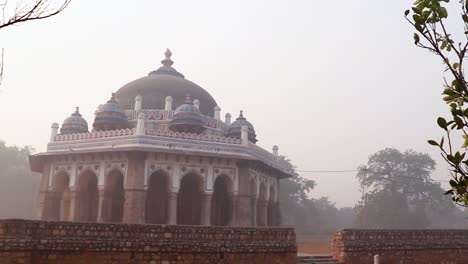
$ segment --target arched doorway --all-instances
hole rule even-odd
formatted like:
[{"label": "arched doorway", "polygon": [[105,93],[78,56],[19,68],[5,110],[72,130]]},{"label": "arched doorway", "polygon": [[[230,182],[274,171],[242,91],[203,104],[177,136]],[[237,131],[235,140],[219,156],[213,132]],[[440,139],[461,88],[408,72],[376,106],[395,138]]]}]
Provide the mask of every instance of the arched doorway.
[{"label": "arched doorway", "polygon": [[232,182],[229,177],[223,175],[216,178],[214,185],[214,191],[212,196],[211,207],[211,225],[218,226],[227,226],[231,221],[233,208],[232,203]]},{"label": "arched doorway", "polygon": [[103,203],[103,208],[100,210],[103,210],[103,220],[107,222],[122,222],[125,198],[124,181],[124,177],[122,173],[118,170],[113,170],[107,175],[105,187],[104,191],[105,193],[105,197]]},{"label": "arched doorway", "polygon": [[78,181],[77,189],[76,218],[77,221],[90,222],[96,222],[98,213],[98,196],[97,177],[92,171],[87,171],[79,176]]},{"label": "arched doorway", "polygon": [[48,218],[51,220],[58,220],[65,221],[69,220],[70,204],[69,180],[69,175],[65,172],[61,172],[55,176],[54,187],[55,194],[53,199],[51,216]]},{"label": "arched doorway", "polygon": [[256,226],[257,222],[256,219],[257,221],[256,213],[257,215],[257,185],[255,179],[252,178],[249,183],[249,195],[251,200],[250,201],[250,213],[251,221],[250,221],[252,226]]},{"label": "arched doorway", "polygon": [[167,224],[168,200],[168,178],[167,174],[162,171],[157,171],[152,174],[149,179],[148,189],[146,195],[145,222],[151,224]]},{"label": "arched doorway", "polygon": [[202,190],[202,181],[201,176],[194,173],[189,173],[182,178],[180,185],[180,189],[178,194],[177,205],[177,224],[186,225],[201,225],[201,212]]},{"label": "arched doorway", "polygon": [[263,181],[260,185],[259,190],[259,194],[257,204],[257,226],[265,226],[266,224],[266,210],[267,202],[266,198],[267,192],[266,194],[267,189],[266,185]]},{"label": "arched doorway", "polygon": [[270,226],[275,226],[277,225],[276,220],[277,220],[276,207],[276,201],[275,203],[276,197],[276,192],[274,187],[272,185],[270,188],[269,197],[269,201],[267,207],[267,225]]}]

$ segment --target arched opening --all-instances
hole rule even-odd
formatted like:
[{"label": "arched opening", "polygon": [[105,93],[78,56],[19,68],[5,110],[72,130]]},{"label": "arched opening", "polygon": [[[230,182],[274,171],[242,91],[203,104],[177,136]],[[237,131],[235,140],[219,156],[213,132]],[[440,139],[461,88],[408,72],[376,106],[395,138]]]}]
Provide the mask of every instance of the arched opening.
[{"label": "arched opening", "polygon": [[145,211],[146,223],[155,224],[166,224],[168,215],[168,178],[167,174],[161,171],[157,171],[152,174],[149,179],[148,189],[146,195],[146,206]]},{"label": "arched opening", "polygon": [[252,178],[249,183],[249,195],[251,199],[250,202],[250,213],[251,221],[250,221],[252,226],[256,226],[256,222],[257,204],[257,187],[255,179]]},{"label": "arched opening", "polygon": [[122,222],[125,198],[124,181],[124,177],[122,173],[117,170],[113,170],[107,175],[105,188],[104,191],[105,192],[102,211],[103,216],[103,220],[107,222]]},{"label": "arched opening", "polygon": [[267,201],[266,199],[267,195],[266,190],[266,184],[262,182],[260,185],[259,190],[259,194],[257,204],[257,226],[265,226],[266,224],[266,214],[265,209]]},{"label": "arched opening", "polygon": [[69,180],[68,173],[61,172],[55,176],[54,188],[55,194],[53,199],[52,210],[52,215],[50,216],[50,220],[58,220],[65,221],[69,220],[70,204]]},{"label": "arched opening", "polygon": [[227,226],[231,222],[233,206],[232,205],[232,183],[229,177],[223,175],[216,178],[214,185],[214,191],[212,196],[211,207],[211,225],[218,226]]},{"label": "arched opening", "polygon": [[276,201],[276,192],[274,187],[272,185],[270,188],[270,192],[268,205],[267,210],[267,225],[270,226],[276,226],[277,224],[276,219],[277,221],[277,216],[276,212],[277,212],[276,204],[275,199]]},{"label": "arched opening", "polygon": [[201,213],[202,191],[202,180],[200,176],[193,173],[189,173],[182,178],[180,185],[180,189],[178,194],[177,205],[177,224],[188,225],[201,225]]},{"label": "arched opening", "polygon": [[98,213],[98,201],[99,193],[97,185],[97,177],[92,171],[87,171],[79,176],[78,181],[77,190],[76,219],[77,221],[90,222],[96,222]]}]

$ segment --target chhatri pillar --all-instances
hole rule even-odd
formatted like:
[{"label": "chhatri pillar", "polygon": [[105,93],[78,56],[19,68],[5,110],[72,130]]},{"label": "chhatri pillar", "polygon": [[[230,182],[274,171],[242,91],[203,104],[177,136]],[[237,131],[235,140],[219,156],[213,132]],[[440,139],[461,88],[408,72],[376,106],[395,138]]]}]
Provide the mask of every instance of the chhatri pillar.
[{"label": "chhatri pillar", "polygon": [[203,195],[202,205],[201,220],[201,225],[210,226],[211,224],[211,209],[212,193],[210,192],[205,192]]},{"label": "chhatri pillar", "polygon": [[168,209],[167,224],[170,225],[176,225],[177,223],[177,205],[178,193],[176,192],[169,192],[168,195]]}]

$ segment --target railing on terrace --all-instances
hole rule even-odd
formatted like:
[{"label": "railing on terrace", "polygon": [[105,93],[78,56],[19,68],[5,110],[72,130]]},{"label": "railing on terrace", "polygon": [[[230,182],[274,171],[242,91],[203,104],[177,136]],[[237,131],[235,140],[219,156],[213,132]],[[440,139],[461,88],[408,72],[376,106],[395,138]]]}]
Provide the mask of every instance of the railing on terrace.
[{"label": "railing on terrace", "polygon": [[[128,120],[133,121],[138,119],[139,113],[144,113],[146,120],[153,121],[171,121],[174,111],[144,109],[142,110],[126,110],[125,112],[127,116]],[[226,124],[221,121],[209,116],[202,116],[203,121],[205,127],[216,129],[223,130],[227,128]]]},{"label": "railing on terrace", "polygon": [[[207,135],[169,131],[165,131],[152,129],[145,129],[145,135],[148,136],[172,138],[208,142],[238,145],[242,145],[241,140],[236,138]],[[96,139],[103,138],[115,138],[135,135],[135,129],[123,129],[119,130],[98,131],[83,133],[60,135],[54,136],[54,142],[60,142],[75,141]],[[273,154],[251,142],[249,142],[248,147],[251,150],[259,157],[272,163],[275,164],[284,170],[286,167],[284,163]]]},{"label": "railing on terrace", "polygon": [[206,135],[189,133],[168,131],[164,131],[152,129],[145,129],[145,134],[147,135],[158,136],[185,139],[203,141],[222,143],[233,144],[241,144],[241,140],[239,139],[228,137],[223,137],[210,135]]},{"label": "railing on terrace", "polygon": [[134,134],[135,130],[136,129],[120,129],[120,130],[98,131],[91,132],[87,133],[82,133],[70,134],[58,135],[54,137],[54,142],[66,141],[81,140],[89,139],[102,138],[112,137],[129,136]]}]

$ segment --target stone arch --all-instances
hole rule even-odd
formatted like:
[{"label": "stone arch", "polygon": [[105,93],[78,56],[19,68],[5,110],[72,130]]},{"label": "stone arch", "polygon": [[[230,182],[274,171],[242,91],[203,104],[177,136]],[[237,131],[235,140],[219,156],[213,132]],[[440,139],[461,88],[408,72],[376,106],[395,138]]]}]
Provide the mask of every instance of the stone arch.
[{"label": "stone arch", "polygon": [[270,226],[276,226],[277,224],[277,208],[276,197],[277,193],[276,186],[272,185],[271,184],[269,191],[269,199],[267,207],[267,225]]},{"label": "stone arch", "polygon": [[232,220],[234,207],[233,204],[233,189],[234,189],[232,180],[229,176],[225,175],[220,175],[215,179],[211,205],[211,225],[218,226],[226,226],[230,224]]},{"label": "stone arch", "polygon": [[103,221],[108,222],[122,222],[123,218],[124,205],[125,201],[124,176],[121,170],[117,169],[113,169],[107,174],[105,179],[104,194],[101,211]]},{"label": "stone arch", "polygon": [[170,188],[170,182],[169,175],[165,171],[161,170],[157,170],[151,174],[148,180],[148,189],[146,193],[145,223],[154,224],[166,224],[168,216],[168,195]]},{"label": "stone arch", "polygon": [[86,170],[79,175],[77,184],[76,211],[75,220],[85,222],[96,222],[98,213],[98,199],[99,195],[98,186],[98,179],[95,173],[90,170]]},{"label": "stone arch", "polygon": [[177,204],[177,224],[190,225],[201,225],[201,210],[203,190],[203,185],[204,181],[202,176],[198,174],[193,172],[189,172],[183,176],[180,182],[180,188],[178,193]]},{"label": "stone arch", "polygon": [[261,181],[259,187],[258,196],[257,207],[256,218],[256,222],[257,226],[265,226],[266,224],[266,216],[267,196],[267,185],[265,181]]},{"label": "stone arch", "polygon": [[69,185],[70,181],[70,177],[67,172],[61,171],[54,175],[53,190],[52,207],[52,211],[49,217],[50,220],[58,220],[65,221],[69,220],[70,210],[70,190]]}]

